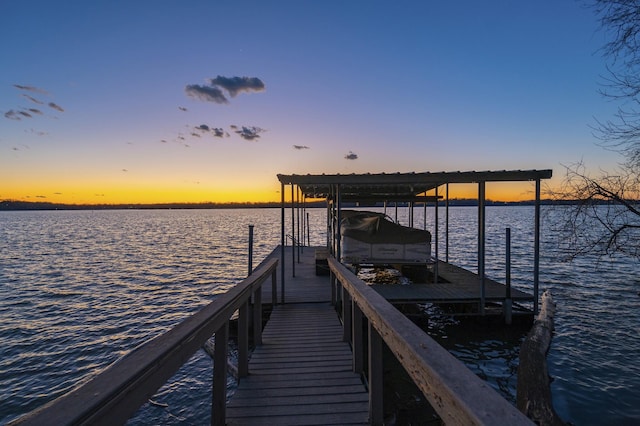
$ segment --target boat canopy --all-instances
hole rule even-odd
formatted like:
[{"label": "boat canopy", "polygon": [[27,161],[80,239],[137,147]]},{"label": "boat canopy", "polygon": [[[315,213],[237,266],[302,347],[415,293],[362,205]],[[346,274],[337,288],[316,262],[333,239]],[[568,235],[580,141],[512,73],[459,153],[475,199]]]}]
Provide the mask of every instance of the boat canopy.
[{"label": "boat canopy", "polygon": [[279,181],[284,185],[297,185],[306,198],[323,199],[335,199],[335,185],[340,185],[340,196],[344,201],[356,200],[419,201],[419,195],[442,185],[453,183],[508,182],[527,181],[535,181],[552,178],[552,169],[542,170],[521,170],[446,172],[413,172],[407,173],[349,174],[289,175],[277,174]]}]

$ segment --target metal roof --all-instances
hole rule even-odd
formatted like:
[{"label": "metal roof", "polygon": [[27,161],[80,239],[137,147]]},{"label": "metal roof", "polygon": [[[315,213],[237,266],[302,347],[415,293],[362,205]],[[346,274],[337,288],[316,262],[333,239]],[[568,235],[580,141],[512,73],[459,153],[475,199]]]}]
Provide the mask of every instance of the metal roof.
[{"label": "metal roof", "polygon": [[341,197],[345,200],[353,199],[362,200],[366,199],[375,200],[406,200],[415,199],[417,195],[449,183],[509,182],[532,181],[552,178],[552,170],[521,170],[446,172],[426,172],[363,174],[349,174],[291,175],[277,174],[280,183],[287,185],[297,185],[307,198],[331,198],[335,185],[339,185]]}]

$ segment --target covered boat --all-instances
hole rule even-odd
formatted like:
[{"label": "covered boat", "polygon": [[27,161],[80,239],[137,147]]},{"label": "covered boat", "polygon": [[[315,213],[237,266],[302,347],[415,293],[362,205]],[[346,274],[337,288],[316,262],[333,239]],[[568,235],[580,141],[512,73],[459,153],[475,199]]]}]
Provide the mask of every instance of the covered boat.
[{"label": "covered boat", "polygon": [[415,263],[427,263],[431,256],[431,235],[429,231],[399,225],[388,219],[385,214],[366,211],[343,210],[341,214],[342,218],[340,228],[342,249],[341,254],[341,262],[356,264]]}]

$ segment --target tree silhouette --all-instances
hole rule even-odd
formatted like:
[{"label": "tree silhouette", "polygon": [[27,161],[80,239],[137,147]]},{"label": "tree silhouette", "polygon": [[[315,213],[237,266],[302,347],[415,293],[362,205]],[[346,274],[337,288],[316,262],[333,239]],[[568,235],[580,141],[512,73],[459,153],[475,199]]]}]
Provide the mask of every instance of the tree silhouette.
[{"label": "tree silhouette", "polygon": [[611,39],[601,49],[607,63],[608,74],[605,79],[601,94],[620,103],[616,114],[609,120],[595,122],[594,131],[603,147],[620,152],[622,161],[615,170],[601,170],[597,176],[591,176],[581,162],[567,166],[563,186],[557,194],[559,198],[576,200],[573,205],[564,209],[563,230],[566,244],[571,258],[585,253],[608,254],[623,253],[640,258],[640,38],[640,0],[592,0],[589,4],[597,15],[601,28]]}]

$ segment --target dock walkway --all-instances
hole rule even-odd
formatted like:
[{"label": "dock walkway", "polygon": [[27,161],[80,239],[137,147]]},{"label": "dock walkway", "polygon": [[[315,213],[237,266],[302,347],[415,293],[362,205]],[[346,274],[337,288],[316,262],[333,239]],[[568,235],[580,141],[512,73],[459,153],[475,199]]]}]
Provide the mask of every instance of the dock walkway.
[{"label": "dock walkway", "polygon": [[[226,416],[228,425],[243,425],[368,424],[368,393],[359,375],[353,372],[350,345],[342,340],[342,325],[332,304],[329,276],[315,276],[314,248],[306,247],[295,265],[297,277],[292,277],[290,257],[287,257],[285,304],[275,306],[262,334],[262,345],[255,349],[249,363],[249,376],[241,379],[235,392],[227,406]],[[266,288],[263,294],[263,301],[269,302],[271,295]]]}]

